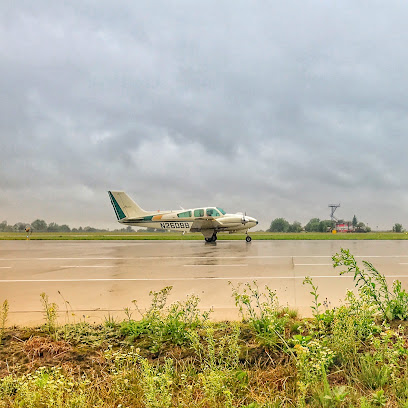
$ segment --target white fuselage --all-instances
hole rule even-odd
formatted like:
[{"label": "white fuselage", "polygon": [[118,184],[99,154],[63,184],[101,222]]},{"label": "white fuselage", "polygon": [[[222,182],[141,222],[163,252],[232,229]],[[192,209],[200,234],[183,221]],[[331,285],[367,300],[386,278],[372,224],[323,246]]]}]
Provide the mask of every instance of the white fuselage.
[{"label": "white fuselage", "polygon": [[[223,213],[216,207],[206,207],[177,211],[159,211],[140,218],[129,218],[118,221],[123,224],[149,228],[187,232],[201,232],[206,229],[218,231],[232,232],[245,231],[257,225],[257,219],[238,213],[236,214],[229,214]],[[216,221],[216,227],[211,226],[205,221]]]}]

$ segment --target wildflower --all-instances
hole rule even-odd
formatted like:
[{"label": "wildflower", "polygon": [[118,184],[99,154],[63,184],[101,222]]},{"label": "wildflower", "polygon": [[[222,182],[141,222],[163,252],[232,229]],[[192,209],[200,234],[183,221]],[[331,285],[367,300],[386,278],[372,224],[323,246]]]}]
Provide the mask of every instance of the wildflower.
[{"label": "wildflower", "polygon": [[304,347],[299,344],[296,344],[294,347],[295,350],[299,352],[300,352],[304,351]]}]

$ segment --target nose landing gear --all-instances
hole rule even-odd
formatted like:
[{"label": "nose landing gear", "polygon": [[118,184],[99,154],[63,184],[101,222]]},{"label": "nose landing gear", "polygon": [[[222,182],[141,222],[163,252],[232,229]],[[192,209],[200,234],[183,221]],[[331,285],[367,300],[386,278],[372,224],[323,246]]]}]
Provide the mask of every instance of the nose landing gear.
[{"label": "nose landing gear", "polygon": [[247,234],[246,238],[245,238],[247,243],[250,243],[252,240],[252,238],[248,235]]}]

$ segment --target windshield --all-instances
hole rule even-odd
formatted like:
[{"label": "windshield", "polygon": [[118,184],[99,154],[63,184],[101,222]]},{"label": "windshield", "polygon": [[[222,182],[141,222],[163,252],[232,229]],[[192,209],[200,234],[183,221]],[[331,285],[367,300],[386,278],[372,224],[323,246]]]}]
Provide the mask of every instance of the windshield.
[{"label": "windshield", "polygon": [[207,216],[212,216],[212,217],[216,216],[220,216],[219,212],[214,208],[209,208],[206,210]]},{"label": "windshield", "polygon": [[224,215],[227,213],[221,208],[217,207],[218,211]]}]

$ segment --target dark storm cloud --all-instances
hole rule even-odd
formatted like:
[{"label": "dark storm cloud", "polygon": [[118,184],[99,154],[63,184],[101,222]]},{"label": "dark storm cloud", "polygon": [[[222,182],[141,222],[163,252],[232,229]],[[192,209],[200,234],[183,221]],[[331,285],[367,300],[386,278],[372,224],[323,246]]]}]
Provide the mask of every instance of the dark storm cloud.
[{"label": "dark storm cloud", "polygon": [[219,204],[233,210],[245,210],[260,219],[264,229],[273,218],[281,216],[306,222],[311,217],[327,218],[329,202],[341,202],[340,217],[351,218],[354,214],[371,225],[389,227],[396,222],[407,223],[407,147],[407,32],[405,28],[408,6],[402,2],[333,1],[279,2],[134,2],[82,1],[75,2],[28,1],[0,5],[0,85],[3,93],[0,102],[0,202],[2,217],[12,222],[40,217],[50,221],[107,225],[113,218],[106,195],[106,189],[125,189],[146,208]]}]

